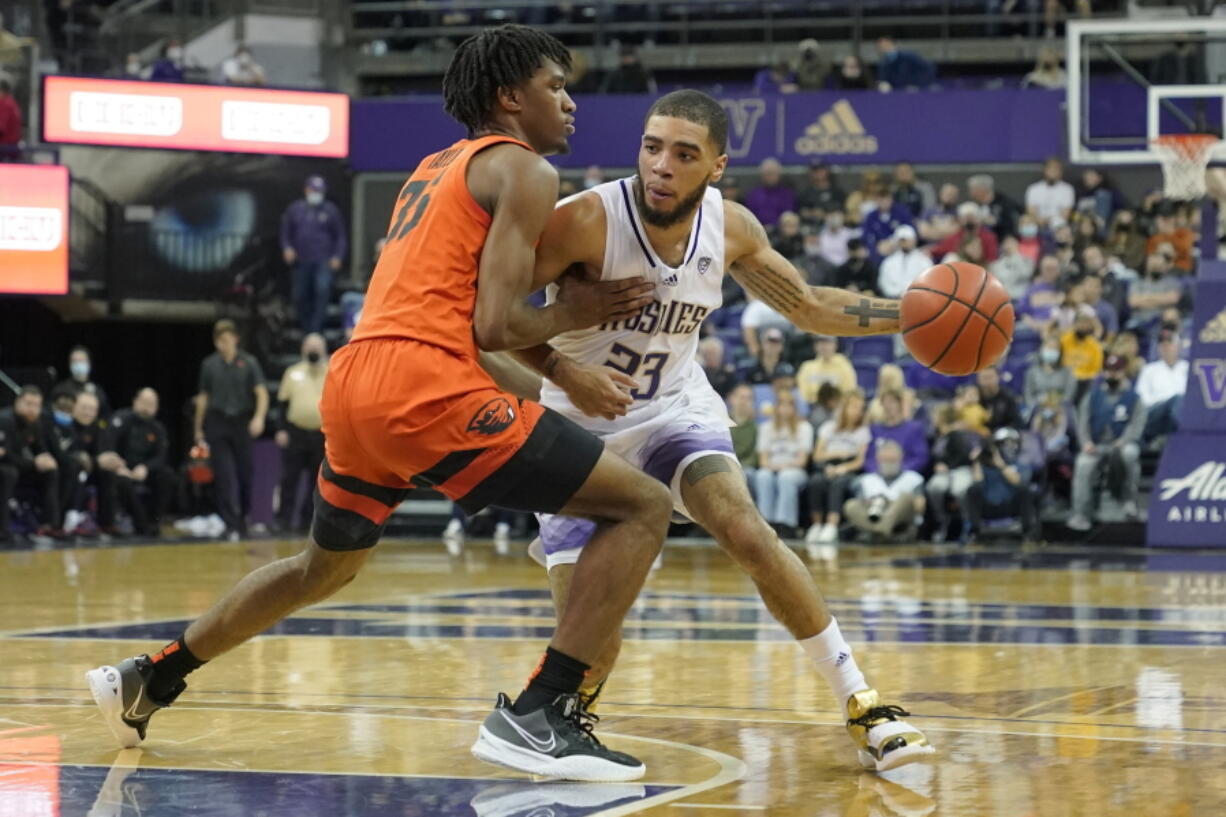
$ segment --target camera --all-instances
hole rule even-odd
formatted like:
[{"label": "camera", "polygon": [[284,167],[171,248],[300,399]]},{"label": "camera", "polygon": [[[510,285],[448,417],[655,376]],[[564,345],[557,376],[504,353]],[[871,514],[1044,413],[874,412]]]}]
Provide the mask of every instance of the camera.
[{"label": "camera", "polygon": [[867,517],[871,523],[876,524],[881,520],[888,506],[888,500],[883,496],[876,496],[868,501],[866,511]]}]

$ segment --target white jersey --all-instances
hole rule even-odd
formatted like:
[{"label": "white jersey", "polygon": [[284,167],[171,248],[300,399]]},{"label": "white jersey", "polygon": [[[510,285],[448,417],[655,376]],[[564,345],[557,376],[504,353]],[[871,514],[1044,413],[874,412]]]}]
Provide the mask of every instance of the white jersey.
[{"label": "white jersey", "polygon": [[[560,335],[549,341],[556,349],[582,364],[609,366],[624,372],[638,382],[628,414],[612,421],[587,416],[573,406],[562,390],[546,379],[542,385],[541,402],[601,436],[639,425],[687,401],[702,407],[705,413],[720,412],[727,424],[726,412],[696,357],[700,331],[704,319],[723,304],[721,288],[725,262],[724,202],[718,190],[709,187],[694,216],[690,240],[680,267],[668,267],[650,246],[634,202],[633,177],[602,184],[580,195],[599,194],[605,210],[607,235],[601,281],[640,277],[655,283],[654,302],[634,318]],[[549,287],[548,298],[552,302],[557,287]]]}]

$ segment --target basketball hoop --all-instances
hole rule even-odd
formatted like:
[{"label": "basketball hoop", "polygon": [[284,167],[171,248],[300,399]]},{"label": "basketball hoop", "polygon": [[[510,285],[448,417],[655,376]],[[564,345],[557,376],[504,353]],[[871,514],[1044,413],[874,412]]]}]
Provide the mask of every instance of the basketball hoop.
[{"label": "basketball hoop", "polygon": [[1166,134],[1156,138],[1151,142],[1161,162],[1164,179],[1164,193],[1167,198],[1182,200],[1198,200],[1206,195],[1206,172],[1214,147],[1222,143],[1221,139],[1211,134]]}]

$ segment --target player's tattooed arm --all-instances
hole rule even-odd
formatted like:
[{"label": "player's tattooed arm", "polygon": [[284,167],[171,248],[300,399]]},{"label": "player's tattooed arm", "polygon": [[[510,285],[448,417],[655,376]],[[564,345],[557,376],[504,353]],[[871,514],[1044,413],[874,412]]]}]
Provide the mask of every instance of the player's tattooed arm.
[{"label": "player's tattooed arm", "polygon": [[755,216],[744,206],[734,202],[725,201],[727,256],[730,262],[729,272],[748,292],[788,318],[800,329],[814,333],[841,336],[889,334],[899,331],[899,304],[897,300],[866,297],[860,294],[835,288],[809,286],[792,264],[772,248],[765,230]]}]

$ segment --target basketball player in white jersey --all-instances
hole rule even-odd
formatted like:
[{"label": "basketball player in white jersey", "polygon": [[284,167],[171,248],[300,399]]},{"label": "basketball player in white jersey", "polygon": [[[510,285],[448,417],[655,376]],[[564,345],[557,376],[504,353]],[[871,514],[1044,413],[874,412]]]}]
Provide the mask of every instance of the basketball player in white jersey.
[{"label": "basketball player in white jersey", "polygon": [[[883,772],[934,752],[920,731],[899,718],[908,712],[885,703],[866,681],[805,565],[758,513],[731,445],[729,414],[695,358],[703,318],[721,306],[721,279],[727,270],[751,293],[809,332],[842,336],[895,333],[899,329],[898,303],[831,288],[809,287],[790,263],[772,249],[762,225],[744,206],[724,200],[710,184],[720,179],[726,166],[727,116],[714,98],[686,89],[661,97],[648,112],[638,157],[638,176],[606,183],[560,202],[537,247],[537,281],[552,281],[574,264],[605,280],[642,276],[656,284],[655,302],[634,318],[555,337],[550,344],[518,353],[520,360],[544,375],[540,401],[597,434],[609,448],[672,488],[676,510],[701,525],[754,581],[769,610],[800,643],[839,701],[862,766]],[[541,515],[541,538],[557,610],[563,611],[574,563],[596,525],[588,520]],[[593,705],[620,649],[613,642],[589,672],[582,694]]]}]

